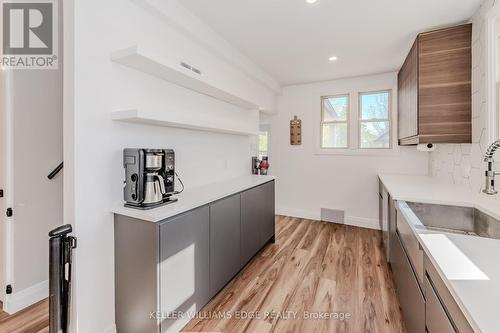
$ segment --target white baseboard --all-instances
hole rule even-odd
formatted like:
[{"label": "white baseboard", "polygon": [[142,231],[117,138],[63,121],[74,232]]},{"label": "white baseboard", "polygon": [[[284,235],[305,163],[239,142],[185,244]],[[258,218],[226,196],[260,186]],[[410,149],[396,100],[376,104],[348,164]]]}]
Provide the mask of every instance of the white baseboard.
[{"label": "white baseboard", "polygon": [[116,325],[114,323],[113,325],[104,330],[103,333],[117,333]]},{"label": "white baseboard", "polygon": [[49,293],[49,281],[45,280],[37,284],[19,291],[13,293],[9,295],[6,295],[6,299],[3,305],[3,311],[11,315],[19,311],[44,299],[48,297]]},{"label": "white baseboard", "polygon": [[380,227],[379,221],[378,219],[374,219],[359,217],[350,216],[346,216],[345,219],[345,223],[343,224],[354,226],[371,229],[377,230],[381,230]]},{"label": "white baseboard", "polygon": [[277,207],[276,210],[276,214],[285,216],[289,216],[294,217],[306,219],[319,220],[321,219],[321,216],[320,211],[316,212],[312,211],[297,209],[293,208],[281,207]]},{"label": "white baseboard", "polygon": [[[315,211],[304,210],[292,208],[284,207],[276,207],[276,214],[281,215],[295,217],[299,218],[317,220],[321,220],[321,215],[320,211],[315,212]],[[380,227],[378,219],[373,219],[361,217],[350,216],[346,215],[345,218],[344,224],[354,226],[371,229],[380,230]]]}]

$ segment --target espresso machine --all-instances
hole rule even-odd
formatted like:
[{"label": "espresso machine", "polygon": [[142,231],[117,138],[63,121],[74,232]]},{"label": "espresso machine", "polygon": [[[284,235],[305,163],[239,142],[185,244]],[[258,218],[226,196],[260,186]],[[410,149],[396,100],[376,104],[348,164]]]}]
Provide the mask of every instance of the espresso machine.
[{"label": "espresso machine", "polygon": [[149,209],[177,201],[172,195],[177,194],[175,191],[175,154],[173,150],[169,149],[142,149],[126,148],[123,152],[123,162],[125,170],[125,179],[124,194],[125,206],[140,209]]}]

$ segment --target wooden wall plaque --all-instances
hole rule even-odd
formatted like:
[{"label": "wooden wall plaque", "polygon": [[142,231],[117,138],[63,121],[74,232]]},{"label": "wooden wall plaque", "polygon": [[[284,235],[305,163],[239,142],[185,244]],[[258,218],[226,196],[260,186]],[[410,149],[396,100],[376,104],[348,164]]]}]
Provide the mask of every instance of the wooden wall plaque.
[{"label": "wooden wall plaque", "polygon": [[293,145],[301,145],[302,141],[301,140],[301,120],[296,116],[293,117],[295,118],[290,121],[290,144]]}]

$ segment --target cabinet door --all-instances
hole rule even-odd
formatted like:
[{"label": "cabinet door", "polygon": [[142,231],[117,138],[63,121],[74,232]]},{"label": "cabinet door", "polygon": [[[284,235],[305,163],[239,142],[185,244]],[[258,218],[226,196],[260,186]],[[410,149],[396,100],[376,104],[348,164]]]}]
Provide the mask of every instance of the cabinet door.
[{"label": "cabinet door", "polygon": [[274,236],[274,218],[275,214],[274,209],[274,182],[270,182],[241,193],[241,266],[245,265],[265,244],[270,239]]},{"label": "cabinet door", "polygon": [[397,235],[396,231],[397,227],[396,223],[397,223],[395,202],[390,195],[389,193],[388,195],[388,225],[389,233],[387,254],[387,258],[389,263],[392,263],[392,249],[393,245],[397,240]]},{"label": "cabinet door", "polygon": [[418,129],[417,127],[418,123],[418,43],[415,42],[402,67],[398,75],[398,120],[399,132],[398,139],[404,139],[418,135]]},{"label": "cabinet door", "polygon": [[261,229],[263,214],[261,208],[261,204],[263,191],[260,187],[256,187],[241,193],[241,266],[243,266],[258,252],[262,245]]},{"label": "cabinet door", "polygon": [[434,289],[426,275],[424,285],[425,285],[426,303],[426,328],[428,333],[456,333],[450,320]]},{"label": "cabinet door", "polygon": [[472,86],[472,49],[471,45],[472,31],[472,24],[466,24],[420,34],[418,38],[419,48],[418,87],[419,93],[419,138],[422,143],[470,143],[472,128],[471,118]]},{"label": "cabinet door", "polygon": [[212,297],[219,291],[229,282],[240,269],[240,193],[213,203],[210,206],[210,293]]},{"label": "cabinet door", "polygon": [[[204,206],[160,224],[160,265],[161,309],[162,314],[177,311],[188,312],[200,310],[210,300],[209,285],[209,206]],[[163,319],[161,325],[161,332],[179,332],[190,318],[183,319]]]},{"label": "cabinet door", "polygon": [[263,245],[272,238],[275,234],[275,182],[273,181],[262,185],[259,187],[262,191],[262,199],[260,208],[262,211],[262,221],[261,244]]},{"label": "cabinet door", "polygon": [[392,265],[395,280],[400,303],[408,333],[425,333],[425,302],[416,278],[413,272],[409,261],[404,251],[399,237],[396,237],[397,241],[392,245],[394,255]]}]

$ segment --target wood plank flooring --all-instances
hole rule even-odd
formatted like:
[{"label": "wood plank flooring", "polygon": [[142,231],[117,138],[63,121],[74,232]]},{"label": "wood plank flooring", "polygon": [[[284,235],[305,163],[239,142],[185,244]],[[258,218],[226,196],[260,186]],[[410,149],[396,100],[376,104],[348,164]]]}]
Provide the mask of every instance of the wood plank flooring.
[{"label": "wood plank flooring", "polygon": [[[326,332],[358,333],[367,332],[390,333],[406,333],[395,289],[392,273],[387,265],[380,232],[351,226],[278,216],[276,220],[276,243],[267,246],[208,304],[202,310],[199,317],[192,320],[184,327],[184,332]],[[323,319],[326,315],[334,319]]]},{"label": "wood plank flooring", "polygon": [[[394,333],[406,332],[402,318],[391,272],[386,264],[380,232],[348,226],[280,216],[276,218],[276,243],[266,246],[202,311],[202,317],[191,320],[185,328],[184,332],[326,332],[359,333],[363,332]],[[45,300],[12,316],[0,311],[0,333],[48,333],[48,301]],[[306,319],[305,312],[314,315],[341,314],[350,315],[350,319]],[[232,314],[231,318],[224,319],[214,318],[214,314]],[[244,315],[261,317],[251,319]]]},{"label": "wood plank flooring", "polygon": [[49,333],[49,308],[48,299],[46,299],[25,309],[11,316],[0,310],[0,333]]}]

